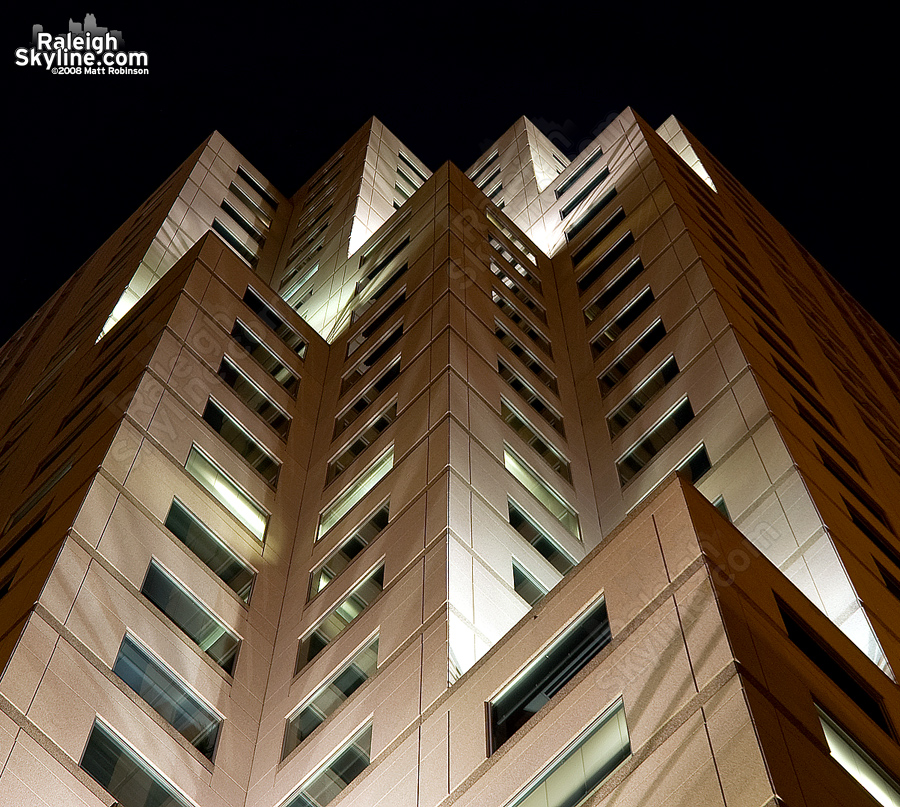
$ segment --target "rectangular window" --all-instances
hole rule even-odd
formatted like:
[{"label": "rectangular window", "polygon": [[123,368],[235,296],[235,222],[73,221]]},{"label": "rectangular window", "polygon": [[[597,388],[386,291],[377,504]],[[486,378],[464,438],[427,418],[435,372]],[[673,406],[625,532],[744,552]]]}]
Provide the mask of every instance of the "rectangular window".
[{"label": "rectangular window", "polygon": [[359,456],[393,423],[397,416],[397,403],[395,402],[385,410],[361,433],[355,439],[341,454],[328,464],[326,479],[326,485],[334,480]]},{"label": "rectangular window", "polygon": [[784,605],[778,601],[778,607],[789,638],[794,645],[852,701],[887,734],[893,737],[890,725],[880,700],[837,655],[834,649],[818,636]]},{"label": "rectangular window", "polygon": [[319,625],[312,633],[300,641],[295,669],[295,675],[332,642],[381,595],[384,585],[384,568],[383,563],[351,591],[351,592]]},{"label": "rectangular window", "polygon": [[381,340],[379,344],[361,360],[355,366],[342,380],[339,394],[343,395],[353,387],[400,339],[403,334],[402,321],[397,327]]},{"label": "rectangular window", "polygon": [[258,362],[263,369],[291,394],[295,396],[299,381],[298,377],[289,369],[263,344],[261,340],[240,321],[236,320],[231,333],[232,337]]},{"label": "rectangular window", "polygon": [[579,166],[568,178],[561,182],[555,192],[557,198],[561,197],[583,177],[587,172],[603,155],[602,149],[598,149],[595,153]]},{"label": "rectangular window", "polygon": [[558,396],[558,386],[556,378],[510,334],[505,331],[498,323],[495,329],[495,335],[501,343],[507,348],[546,386]]},{"label": "rectangular window", "polygon": [[499,748],[603,649],[612,639],[605,601],[601,600],[539,655],[490,705],[489,750],[491,754]]},{"label": "rectangular window", "polygon": [[864,751],[860,745],[829,716],[817,706],[820,721],[831,755],[877,802],[885,807],[895,807],[900,804],[900,785]]},{"label": "rectangular window", "polygon": [[506,446],[504,452],[504,461],[506,469],[555,517],[566,530],[576,538],[580,538],[580,529],[577,514],[539,477],[517,456]]},{"label": "rectangular window", "polygon": [[542,288],[540,280],[520,262],[502,242],[494,236],[492,234],[489,238],[489,242],[496,251],[506,262],[511,267],[528,282],[540,293]]},{"label": "rectangular window", "polygon": [[564,430],[562,417],[549,407],[536,392],[501,361],[498,361],[498,373],[504,381],[522,397],[524,401],[558,432],[564,436]]},{"label": "rectangular window", "polygon": [[283,410],[270,400],[268,396],[237,368],[238,367],[225,356],[221,361],[218,374],[234,391],[244,404],[266,422],[277,434],[282,440],[286,439],[290,430],[291,419]]},{"label": "rectangular window", "polygon": [[400,361],[398,357],[377,379],[340,415],[336,418],[333,439],[335,439],[357,420],[361,415],[400,374]]},{"label": "rectangular window", "polygon": [[283,807],[324,807],[334,800],[370,763],[372,727],[370,724],[358,734],[326,764],[315,773]]},{"label": "rectangular window", "polygon": [[230,446],[255,470],[271,485],[276,485],[281,465],[273,458],[229,415],[224,411],[214,399],[210,398],[207,403],[202,417],[223,439]]},{"label": "rectangular window", "polygon": [[[495,262],[491,261],[490,267],[492,272],[509,291],[517,298],[543,323],[547,323],[546,311],[524,290],[522,286],[515,282],[510,275],[506,272]],[[496,304],[498,295],[496,291],[492,291],[494,301]]]},{"label": "rectangular window", "polygon": [[185,466],[188,473],[216,499],[259,540],[263,541],[269,514],[258,505],[235,483],[206,457],[196,446],[192,447]]},{"label": "rectangular window", "polygon": [[307,342],[274,311],[252,288],[248,287],[242,300],[277,336],[301,358],[305,356],[307,348]]},{"label": "rectangular window", "polygon": [[478,181],[479,176],[483,174],[487,168],[489,168],[499,157],[499,151],[494,151],[490,157],[485,162],[470,178],[474,182]]},{"label": "rectangular window", "polygon": [[220,579],[246,603],[249,602],[255,572],[232,552],[198,519],[192,514],[176,499],[172,503],[164,525],[200,560]]},{"label": "rectangular window", "polygon": [[180,797],[168,783],[146,763],[99,722],[95,721],[79,766],[116,799],[120,807],[189,807],[187,800]]},{"label": "rectangular window", "polygon": [[271,193],[262,185],[261,181],[254,177],[241,166],[239,166],[236,173],[242,179],[249,185],[274,209],[278,206],[277,201]]},{"label": "rectangular window", "polygon": [[316,541],[320,539],[325,534],[392,470],[393,464],[393,445],[385,453],[374,462],[323,511],[320,518]]},{"label": "rectangular window", "polygon": [[179,585],[152,560],[141,588],[141,593],[191,639],[227,673],[232,674],[241,641],[224,625],[207,611],[195,598]]},{"label": "rectangular window", "polygon": [[612,707],[546,771],[507,807],[571,807],[578,804],[625,760],[630,756],[631,750],[623,703],[620,701]]},{"label": "rectangular window", "polygon": [[549,444],[539,434],[523,417],[501,398],[501,416],[505,422],[511,426],[515,432],[547,462],[549,466],[567,481],[571,483],[571,473],[569,463]]},{"label": "rectangular window", "polygon": [[613,302],[618,295],[625,291],[628,286],[642,273],[644,269],[641,259],[638,257],[604,289],[592,305],[603,310]]},{"label": "rectangular window", "polygon": [[362,329],[347,343],[347,359],[354,353],[394,315],[406,301],[406,289],[396,296],[393,301],[386,306],[366,327]]},{"label": "rectangular window", "polygon": [[399,159],[423,184],[427,178],[424,173],[404,152],[400,151],[398,154]]},{"label": "rectangular window", "polygon": [[226,199],[219,205],[223,211],[228,214],[231,218],[254,241],[261,246],[265,243],[265,236],[254,227],[252,223],[247,220],[245,216],[241,213]]},{"label": "rectangular window", "polygon": [[377,638],[359,652],[337,674],[321,687],[315,691],[306,704],[287,721],[282,754],[282,760],[286,757],[360,687],[377,672],[378,640]]},{"label": "rectangular window", "polygon": [[[609,176],[609,169],[605,167],[591,180],[567,203],[560,210],[560,218],[564,220]],[[567,240],[571,240],[595,216],[616,196],[616,188],[613,188],[601,198],[597,200],[578,222],[566,232]]]},{"label": "rectangular window", "polygon": [[[707,451],[705,445],[701,444],[696,450],[691,453],[688,457],[677,469],[680,473],[687,477],[692,484],[696,484],[705,473],[711,469],[712,465]],[[730,519],[726,511],[724,514]]]},{"label": "rectangular window", "polygon": [[387,525],[389,518],[389,505],[387,501],[348,538],[319,566],[311,573],[308,599],[312,599],[343,571],[355,557],[359,555],[366,546],[370,544]]},{"label": "rectangular window", "polygon": [[669,357],[663,365],[641,384],[628,399],[623,402],[606,420],[611,439],[617,437],[644,409],[663,388],[678,374],[679,370],[675,357]]},{"label": "rectangular window", "polygon": [[212,761],[221,719],[207,707],[172,673],[131,637],[125,635],[113,667],[113,672],[167,722],[207,758]]},{"label": "rectangular window", "polygon": [[694,415],[690,402],[686,397],[668,414],[658,423],[625,455],[617,463],[617,468],[619,473],[620,483],[624,486],[648,464],[693,419]]},{"label": "rectangular window", "polygon": [[517,309],[502,296],[492,289],[492,297],[493,301],[503,313],[507,315],[529,338],[533,343],[547,355],[552,357],[552,349],[550,341],[540,332],[532,326],[530,322],[521,315]]},{"label": "rectangular window", "polygon": [[536,260],[534,255],[521,239],[489,209],[485,209],[485,216],[495,227],[517,247],[531,264],[536,266]]},{"label": "rectangular window", "polygon": [[272,222],[271,214],[263,208],[261,204],[250,196],[246,191],[234,182],[229,185],[229,190],[238,199],[258,216],[268,230]]},{"label": "rectangular window", "polygon": [[222,239],[232,247],[238,255],[244,259],[252,268],[256,267],[259,259],[257,254],[246,246],[230,229],[217,218],[215,218],[212,227],[215,232],[220,235]]},{"label": "rectangular window", "polygon": [[527,572],[520,565],[513,561],[512,566],[514,590],[523,600],[533,607],[547,594],[547,590],[542,586]]},{"label": "rectangular window", "polygon": [[511,500],[508,500],[508,516],[510,525],[543,557],[559,572],[564,575],[574,567],[575,563],[552,539],[548,537],[522,509]]},{"label": "rectangular window", "polygon": [[606,396],[627,374],[640,360],[666,336],[666,329],[661,321],[657,321],[631,346],[622,353],[618,360],[616,360],[598,380],[602,397]]},{"label": "rectangular window", "polygon": [[[572,257],[573,264],[577,267],[592,253],[594,249],[607,239],[627,217],[622,207],[616,210],[584,244],[573,252]],[[608,251],[601,258],[578,282],[578,289],[583,293],[618,257],[624,253],[634,240],[630,231]]]},{"label": "rectangular window", "polygon": [[[613,344],[623,331],[635,321],[644,311],[648,310],[655,299],[651,289],[647,288],[630,303],[625,308],[615,319],[592,340],[591,347],[594,359],[599,358],[606,349]],[[601,313],[602,309],[594,309],[590,306],[585,311],[585,319],[589,322]]]}]

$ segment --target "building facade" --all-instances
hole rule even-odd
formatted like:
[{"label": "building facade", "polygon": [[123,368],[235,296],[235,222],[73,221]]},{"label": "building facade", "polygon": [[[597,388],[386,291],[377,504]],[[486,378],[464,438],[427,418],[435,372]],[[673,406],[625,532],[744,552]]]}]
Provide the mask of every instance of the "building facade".
[{"label": "building facade", "polygon": [[433,173],[376,119],[366,124],[290,199],[216,132],[200,147],[0,350],[0,805],[353,807],[716,805],[900,805],[900,688],[900,347],[673,117],[656,130],[627,109],[571,162],[528,119],[519,119],[465,174],[449,162]]}]

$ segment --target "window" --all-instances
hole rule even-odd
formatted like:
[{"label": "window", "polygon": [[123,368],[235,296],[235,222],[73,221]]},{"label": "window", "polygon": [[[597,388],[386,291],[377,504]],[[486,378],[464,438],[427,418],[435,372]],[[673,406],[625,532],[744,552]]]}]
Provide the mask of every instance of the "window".
[{"label": "window", "polygon": [[649,403],[679,372],[676,360],[671,356],[664,364],[636,389],[633,394],[616,409],[607,419],[608,428],[611,438],[617,437],[640,413]]},{"label": "window", "polygon": [[536,345],[548,356],[552,357],[552,348],[549,339],[531,325],[529,321],[523,317],[513,305],[506,300],[503,296],[492,290],[492,298],[497,307],[513,321],[529,338]]},{"label": "window", "polygon": [[99,722],[95,721],[81,760],[80,767],[113,796],[121,807],[189,807],[188,802],[179,796],[167,782]]},{"label": "window", "polygon": [[236,342],[246,349],[251,356],[259,363],[261,367],[289,392],[295,396],[299,381],[298,377],[290,370],[263,344],[261,340],[242,323],[236,320],[231,333]]},{"label": "window", "polygon": [[[623,292],[643,271],[644,268],[640,256],[632,261],[626,269],[621,273],[617,277],[598,297],[591,305],[602,311],[613,302],[617,296]],[[585,316],[587,319],[587,312]]]},{"label": "window", "polygon": [[258,505],[235,483],[207,458],[196,446],[192,447],[185,466],[188,473],[216,499],[259,540],[263,540],[268,520],[269,514]]},{"label": "window", "polygon": [[517,272],[540,293],[542,287],[540,280],[520,262],[502,242],[494,236],[490,235],[488,240],[491,245],[496,251],[506,262],[511,267]]},{"label": "window", "polygon": [[382,412],[363,432],[359,434],[347,448],[329,464],[327,469],[326,484],[334,480],[384,432],[397,417],[397,405],[395,401],[391,406]]},{"label": "window", "polygon": [[228,358],[223,357],[217,374],[230,386],[245,405],[263,419],[277,434],[283,440],[287,438],[291,422],[291,418],[281,409],[271,401],[267,395],[236,367]]},{"label": "window", "polygon": [[340,751],[311,777],[283,807],[323,807],[333,801],[370,763],[372,727],[369,725],[360,732]]},{"label": "window", "polygon": [[[605,167],[592,179],[560,209],[560,218],[565,219],[609,176],[609,169]],[[609,192],[595,202],[578,223],[565,234],[570,241],[585,225],[591,219],[616,195],[616,189],[612,188]]]},{"label": "window", "polygon": [[194,696],[181,681],[130,636],[125,635],[113,667],[113,672],[154,710],[207,758],[212,761],[221,720]]},{"label": "window", "polygon": [[[542,322],[546,324],[547,320],[546,311],[518,284],[496,262],[491,261],[490,266],[492,272],[509,291],[516,297]],[[499,296],[496,291],[491,291],[495,304]]]},{"label": "window", "polygon": [[574,561],[527,516],[523,509],[519,508],[512,500],[508,500],[508,515],[510,525],[550,563],[559,572],[564,575],[574,567]]},{"label": "window", "polygon": [[518,392],[525,402],[533,409],[560,434],[564,436],[564,430],[562,418],[544,402],[542,398],[501,361],[498,361],[498,372],[501,377],[513,389]]},{"label": "window", "polygon": [[230,229],[216,217],[213,222],[212,229],[226,241],[235,251],[241,257],[253,268],[257,266],[259,258],[256,253],[243,244],[243,243]]},{"label": "window", "polygon": [[262,185],[261,181],[254,177],[241,166],[239,166],[236,173],[242,179],[246,182],[274,209],[278,206],[277,201],[271,193]]},{"label": "window", "polygon": [[533,607],[547,594],[547,590],[517,563],[514,560],[512,564],[513,580],[513,586],[516,593],[526,602]]},{"label": "window", "polygon": [[190,638],[228,674],[232,674],[241,642],[230,630],[214,617],[152,560],[141,588],[142,594]]},{"label": "window", "polygon": [[595,153],[579,166],[568,178],[561,182],[555,192],[557,198],[562,196],[580,179],[584,176],[587,172],[603,155],[602,149],[598,149]]},{"label": "window", "polygon": [[382,593],[384,585],[384,568],[383,563],[357,586],[351,592],[319,625],[313,632],[300,641],[295,669],[296,674],[344,631]]},{"label": "window", "polygon": [[282,760],[286,757],[360,687],[377,672],[378,639],[376,638],[360,651],[330,680],[314,692],[305,705],[292,716],[287,722],[282,753]]},{"label": "window", "polygon": [[307,342],[275,312],[252,288],[248,287],[243,298],[244,302],[278,337],[300,357],[304,358],[307,348]]},{"label": "window", "polygon": [[[607,347],[613,344],[620,334],[651,306],[655,299],[651,289],[647,288],[625,307],[617,317],[592,340],[591,345],[593,355],[595,359],[599,357]],[[585,321],[590,324],[604,310],[592,304],[584,310]]]},{"label": "window", "polygon": [[622,353],[618,360],[612,365],[607,370],[598,380],[602,396],[607,395],[644,356],[666,336],[666,329],[661,321],[657,321],[632,345]]},{"label": "window", "polygon": [[509,448],[505,446],[504,455],[505,467],[560,523],[564,528],[576,538],[580,538],[580,529],[577,515],[561,498],[516,455]]},{"label": "window", "polygon": [[271,226],[272,221],[271,214],[264,209],[261,204],[254,199],[242,188],[233,181],[229,187],[229,191],[235,195],[239,200],[256,214],[264,224],[267,229]]},{"label": "window", "polygon": [[631,750],[623,703],[620,701],[603,714],[599,720],[519,796],[509,803],[506,807],[573,807],[579,803],[631,754]]},{"label": "window", "polygon": [[889,722],[879,698],[837,655],[835,651],[785,605],[779,601],[777,604],[789,638],[793,644],[850,699],[887,734],[893,737]]},{"label": "window", "polygon": [[370,466],[323,511],[320,517],[317,540],[330,530],[342,517],[389,473],[393,466],[393,445]]},{"label": "window", "polygon": [[389,504],[387,501],[348,538],[318,567],[311,573],[308,599],[312,598],[322,590],[343,571],[356,556],[360,554],[365,547],[370,544],[387,525],[389,518]]},{"label": "window", "polygon": [[612,640],[605,601],[601,600],[546,649],[490,704],[489,749],[492,754],[502,745],[599,653]]},{"label": "window", "polygon": [[501,397],[501,416],[505,422],[511,426],[515,432],[547,462],[550,467],[571,484],[571,473],[569,463],[550,445],[546,442],[534,428]]},{"label": "window", "polygon": [[[573,252],[572,257],[573,264],[577,266],[583,262],[595,248],[608,238],[613,232],[627,218],[624,210],[620,206],[582,246]],[[579,290],[583,292],[621,255],[630,247],[634,240],[630,230],[593,266],[589,272],[578,281]]]},{"label": "window", "polygon": [[254,578],[254,571],[249,567],[223,544],[216,536],[177,500],[173,500],[164,525],[200,560],[220,578],[243,602],[248,603]]},{"label": "window", "polygon": [[693,419],[694,415],[689,399],[685,398],[647,433],[632,449],[617,462],[617,467],[620,479],[620,483],[624,486],[652,460]]},{"label": "window", "polygon": [[344,431],[366,410],[400,373],[400,361],[398,357],[358,398],[340,415],[336,418],[333,438],[337,438]]},{"label": "window", "polygon": [[821,708],[817,706],[820,721],[831,755],[877,802],[885,807],[897,807],[900,803],[900,785],[865,752],[860,745],[829,716]]},{"label": "window", "polygon": [[255,470],[270,484],[274,486],[277,482],[281,464],[275,460],[229,415],[219,406],[217,402],[210,398],[207,403],[202,418]]},{"label": "window", "polygon": [[[688,478],[692,484],[696,484],[703,475],[711,469],[712,465],[705,446],[702,443],[696,450],[692,452],[684,462],[678,466],[677,470]],[[725,511],[726,517],[730,518]]]},{"label": "window", "polygon": [[387,352],[395,344],[399,341],[403,334],[403,327],[402,322],[383,338],[378,345],[356,364],[352,370],[343,378],[339,394],[343,395],[353,387]]},{"label": "window", "polygon": [[392,317],[406,301],[406,291],[404,288],[366,327],[362,329],[348,342],[346,354],[348,358],[354,353]]},{"label": "window", "polygon": [[261,246],[265,243],[265,236],[252,224],[226,199],[219,205],[223,211],[228,214],[235,223],[244,230],[251,239]]},{"label": "window", "polygon": [[556,378],[512,336],[498,324],[495,329],[495,335],[501,343],[507,348],[546,386],[554,393],[558,395],[558,386]]}]

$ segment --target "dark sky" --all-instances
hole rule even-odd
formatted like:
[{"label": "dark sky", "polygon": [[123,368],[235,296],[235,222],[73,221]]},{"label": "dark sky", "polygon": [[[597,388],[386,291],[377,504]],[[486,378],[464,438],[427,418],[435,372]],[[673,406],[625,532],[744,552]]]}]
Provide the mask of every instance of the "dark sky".
[{"label": "dark sky", "polygon": [[[735,13],[733,3],[548,5],[539,13],[517,3],[487,10],[458,2],[439,5],[374,4],[361,13],[342,3],[296,4],[296,11],[261,13],[248,4],[241,16],[155,4],[136,9],[117,4],[16,6],[5,11],[7,113],[5,177],[7,278],[0,342],[13,333],[213,129],[217,129],[288,196],[370,116],[375,114],[432,169],[449,158],[464,169],[520,115],[527,115],[562,145],[589,140],[603,121],[629,104],[655,127],[674,112],[761,202],[887,327],[897,332],[893,286],[897,259],[885,256],[885,240],[872,220],[877,210],[894,204],[894,166],[886,145],[895,137],[880,114],[894,80],[879,40],[885,21],[848,18],[849,6],[840,16],[808,17],[781,4]],[[123,31],[126,49],[149,53],[150,76],[56,76],[38,67],[14,67],[14,48],[28,46],[35,22],[53,34],[66,31],[69,18],[82,19],[86,10],[96,14],[98,24]]]}]

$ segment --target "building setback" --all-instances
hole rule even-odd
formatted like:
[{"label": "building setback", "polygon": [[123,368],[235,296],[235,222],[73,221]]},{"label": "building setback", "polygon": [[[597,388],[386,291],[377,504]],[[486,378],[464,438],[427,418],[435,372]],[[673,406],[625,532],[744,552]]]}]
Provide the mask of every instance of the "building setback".
[{"label": "building setback", "polygon": [[528,119],[519,119],[465,174],[448,162],[433,173],[376,119],[369,121],[292,198],[286,198],[217,132],[201,145],[0,351],[0,805],[105,807],[450,807],[900,806],[900,688],[900,347],[673,117],[656,130],[627,109],[571,162]]}]

